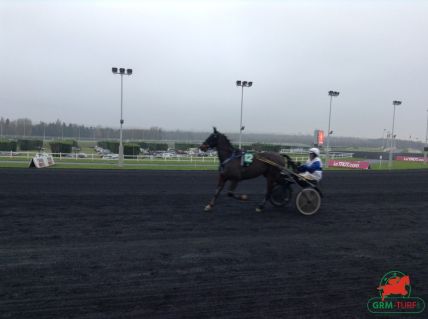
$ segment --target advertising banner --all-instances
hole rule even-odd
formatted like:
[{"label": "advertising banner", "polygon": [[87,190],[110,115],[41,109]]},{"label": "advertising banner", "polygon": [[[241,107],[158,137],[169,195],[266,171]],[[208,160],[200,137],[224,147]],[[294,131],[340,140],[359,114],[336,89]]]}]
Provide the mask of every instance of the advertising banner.
[{"label": "advertising banner", "polygon": [[369,169],[369,162],[363,161],[354,161],[336,160],[329,160],[328,162],[328,166],[331,167],[343,168],[356,169]]},{"label": "advertising banner", "polygon": [[405,156],[397,156],[396,155],[395,160],[399,161],[403,161],[418,162],[423,162],[425,161],[424,157]]},{"label": "advertising banner", "polygon": [[318,146],[322,146],[324,143],[324,137],[325,139],[324,131],[322,130],[315,130],[314,133],[314,145]]},{"label": "advertising banner", "polygon": [[42,168],[51,166],[55,164],[54,160],[52,156],[46,153],[37,154],[36,155],[36,156],[32,158],[30,162],[29,167]]}]

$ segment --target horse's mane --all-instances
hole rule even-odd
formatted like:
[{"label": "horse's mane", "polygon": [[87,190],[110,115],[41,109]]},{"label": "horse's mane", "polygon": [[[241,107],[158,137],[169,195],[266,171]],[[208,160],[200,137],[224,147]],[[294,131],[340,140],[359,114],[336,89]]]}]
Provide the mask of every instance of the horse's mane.
[{"label": "horse's mane", "polygon": [[234,149],[233,145],[232,144],[226,135],[222,133],[218,132],[219,135],[223,137],[226,142],[227,143],[228,143],[231,148]]}]

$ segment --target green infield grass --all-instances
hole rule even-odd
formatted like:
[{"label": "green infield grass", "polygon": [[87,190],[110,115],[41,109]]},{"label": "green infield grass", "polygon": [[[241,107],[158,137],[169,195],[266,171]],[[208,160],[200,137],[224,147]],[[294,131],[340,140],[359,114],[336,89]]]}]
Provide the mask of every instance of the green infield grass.
[{"label": "green infield grass", "polygon": [[[146,158],[138,160],[124,160],[124,167],[119,167],[117,160],[93,159],[55,158],[55,165],[49,169],[71,168],[84,169],[138,169],[161,170],[217,170],[219,165],[218,160],[211,158],[196,158],[192,160],[186,159],[155,159]],[[24,157],[0,157],[0,168],[27,168],[31,160]],[[392,169],[428,169],[428,163],[397,161],[393,161]],[[379,170],[388,170],[388,160],[381,163],[374,163],[370,164],[370,169]],[[328,170],[350,170],[347,168],[325,168]],[[351,160],[355,161],[360,160],[355,158],[343,159],[344,160]]]}]

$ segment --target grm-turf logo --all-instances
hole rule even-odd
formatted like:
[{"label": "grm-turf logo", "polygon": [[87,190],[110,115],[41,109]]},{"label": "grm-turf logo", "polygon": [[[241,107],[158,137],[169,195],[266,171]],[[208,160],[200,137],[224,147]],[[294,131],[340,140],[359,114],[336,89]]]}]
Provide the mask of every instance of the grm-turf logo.
[{"label": "grm-turf logo", "polygon": [[368,301],[367,306],[368,310],[372,313],[395,314],[418,314],[423,312],[425,308],[425,304],[424,300],[418,297],[411,297],[412,290],[409,276],[399,271],[388,271],[382,278],[377,289],[379,292],[380,296],[372,298]]}]

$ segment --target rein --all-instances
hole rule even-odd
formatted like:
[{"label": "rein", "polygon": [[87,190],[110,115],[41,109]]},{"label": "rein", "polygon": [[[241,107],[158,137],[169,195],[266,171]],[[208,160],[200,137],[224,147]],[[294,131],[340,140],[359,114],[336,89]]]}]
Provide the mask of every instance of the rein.
[{"label": "rein", "polygon": [[285,170],[286,169],[285,167],[274,162],[268,159],[261,157],[260,157],[256,155],[255,158],[256,159],[260,161],[275,167],[281,170]]},{"label": "rein", "polygon": [[228,163],[233,160],[241,157],[242,155],[242,153],[238,151],[234,151],[231,156],[230,156],[222,162],[221,162],[220,166],[223,167]]}]

